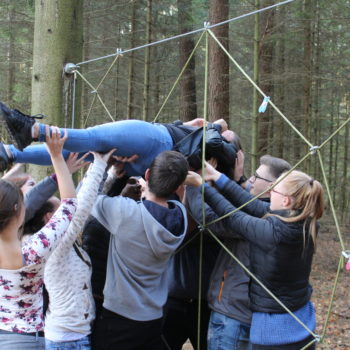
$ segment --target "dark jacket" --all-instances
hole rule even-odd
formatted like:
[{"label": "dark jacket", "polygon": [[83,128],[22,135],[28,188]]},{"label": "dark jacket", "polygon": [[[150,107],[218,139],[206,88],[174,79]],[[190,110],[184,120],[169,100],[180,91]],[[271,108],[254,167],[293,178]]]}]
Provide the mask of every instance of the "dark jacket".
[{"label": "dark jacket", "polygon": [[[244,208],[250,215],[238,210],[226,219],[226,225],[230,225],[234,231],[251,242],[250,255],[251,271],[282,303],[292,311],[299,309],[309,301],[312,291],[309,280],[314,249],[312,240],[307,233],[304,243],[303,222],[287,223],[275,216],[271,216],[261,219],[264,213],[268,212],[269,204],[256,200]],[[218,215],[222,216],[236,209],[233,204],[238,207],[247,202],[249,194],[233,181],[227,180],[222,193],[228,198],[226,199],[213,188],[206,186],[205,191],[205,199]],[[257,312],[282,313],[287,312],[255,281],[251,279],[250,291],[251,309]],[[291,215],[290,211],[281,211],[273,213],[283,216]]]},{"label": "dark jacket", "polygon": [[[211,310],[218,312],[243,323],[250,324],[251,320],[251,313],[248,292],[250,279],[241,266],[221,247],[211,275],[208,293],[208,303]],[[225,219],[209,226],[209,228],[237,258],[242,263],[249,268],[249,242],[238,235],[234,233],[232,229],[225,227]],[[202,222],[202,195],[200,189],[191,186],[187,186],[186,193],[186,197],[191,214],[195,217],[198,222]],[[205,209],[206,223],[218,219],[218,215],[206,204]],[[215,244],[219,247],[218,243]]]}]

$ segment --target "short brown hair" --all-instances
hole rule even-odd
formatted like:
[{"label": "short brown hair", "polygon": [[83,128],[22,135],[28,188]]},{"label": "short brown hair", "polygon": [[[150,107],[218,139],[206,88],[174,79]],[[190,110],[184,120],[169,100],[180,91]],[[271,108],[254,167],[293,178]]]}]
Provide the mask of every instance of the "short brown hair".
[{"label": "short brown hair", "polygon": [[275,157],[272,156],[267,154],[267,155],[262,156],[260,159],[260,163],[261,165],[265,165],[269,167],[269,171],[272,176],[276,179],[282,174],[285,172],[289,171],[291,169],[291,165],[286,161],[283,159]]},{"label": "short brown hair", "polygon": [[12,219],[13,217],[17,216],[21,209],[23,204],[23,195],[19,187],[11,182],[4,180],[0,180],[0,231],[6,228],[6,227]]},{"label": "short brown hair", "polygon": [[158,197],[165,198],[169,197],[185,180],[189,169],[188,163],[184,156],[178,152],[172,151],[166,151],[159,154],[153,161],[149,169],[149,173],[148,184],[150,191]]}]

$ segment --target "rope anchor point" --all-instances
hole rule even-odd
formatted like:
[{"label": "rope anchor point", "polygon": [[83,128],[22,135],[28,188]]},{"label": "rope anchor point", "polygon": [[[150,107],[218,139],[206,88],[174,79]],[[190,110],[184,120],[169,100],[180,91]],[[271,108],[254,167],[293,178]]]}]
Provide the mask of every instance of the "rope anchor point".
[{"label": "rope anchor point", "polygon": [[315,342],[320,343],[321,342],[321,338],[319,334],[318,336],[316,333],[315,338]]},{"label": "rope anchor point", "polygon": [[321,149],[320,148],[320,146],[311,146],[309,150],[312,155],[316,154],[317,150]]},{"label": "rope anchor point", "polygon": [[73,74],[79,67],[79,66],[73,63],[67,63],[64,67],[64,72],[67,74]]},{"label": "rope anchor point", "polygon": [[121,48],[117,48],[116,51],[117,56],[118,55],[122,55],[123,53],[123,49]]},{"label": "rope anchor point", "polygon": [[210,22],[209,21],[205,21],[203,24],[204,28],[207,29],[209,28],[210,24]]},{"label": "rope anchor point", "polygon": [[347,261],[346,266],[345,264],[345,268],[348,272],[350,269],[350,253],[347,251],[342,251],[342,254]]}]

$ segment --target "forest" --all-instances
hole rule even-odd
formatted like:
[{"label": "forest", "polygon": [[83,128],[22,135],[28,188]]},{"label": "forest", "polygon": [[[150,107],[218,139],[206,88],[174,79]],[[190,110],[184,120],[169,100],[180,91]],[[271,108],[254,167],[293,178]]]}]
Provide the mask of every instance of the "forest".
[{"label": "forest", "polygon": [[[142,119],[147,121],[170,122],[179,119],[184,122],[200,116],[212,121],[223,117],[228,123],[229,127],[240,135],[245,154],[245,172],[248,177],[258,164],[261,155],[268,154],[286,159],[293,165],[304,159],[298,166],[328,187],[327,196],[327,211],[323,229],[325,240],[320,242],[315,279],[315,294],[319,304],[321,334],[341,252],[349,248],[350,206],[350,161],[349,157],[350,65],[350,0],[292,0],[288,1],[266,0],[84,0],[43,1],[39,0],[0,0],[0,70],[3,83],[0,87],[0,100],[11,106],[25,112],[46,114],[48,123],[69,127],[85,127],[122,119]],[[335,311],[331,314],[330,345],[332,349],[349,349],[349,296],[344,283],[339,286],[339,296],[335,302]],[[273,104],[268,103],[266,111],[260,114],[258,110],[265,97],[252,85],[257,85]],[[1,128],[1,142],[9,142],[6,130]],[[212,34],[205,27],[224,21],[228,23],[209,29]],[[63,70],[69,62],[73,65],[73,70]],[[40,177],[43,170],[32,169]],[[323,270],[327,281],[322,280]],[[194,31],[191,35],[179,35]],[[260,12],[256,10],[272,7]]]}]

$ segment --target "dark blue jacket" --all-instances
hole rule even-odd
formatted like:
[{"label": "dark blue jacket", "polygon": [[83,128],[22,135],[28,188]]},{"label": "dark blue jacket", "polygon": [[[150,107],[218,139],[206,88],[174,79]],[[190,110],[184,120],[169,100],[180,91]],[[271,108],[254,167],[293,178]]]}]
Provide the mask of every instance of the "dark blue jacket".
[{"label": "dark blue jacket", "polygon": [[[275,216],[271,216],[261,219],[261,217],[269,211],[269,204],[257,200],[247,205],[244,209],[247,213],[239,210],[225,219],[225,224],[231,227],[234,232],[241,235],[246,239],[251,242],[250,259],[252,273],[286,306],[293,311],[297,310],[307,303],[310,299],[312,291],[309,280],[314,249],[311,237],[306,232],[304,241],[304,222],[287,223]],[[222,192],[225,197],[218,193],[216,189],[208,186],[205,187],[205,200],[219,216],[223,216],[245,203],[252,197],[235,182],[227,180]],[[258,312],[281,313],[287,312],[252,278],[249,292],[252,310]],[[291,216],[296,214],[289,211],[281,211],[273,213],[282,216]]]}]

